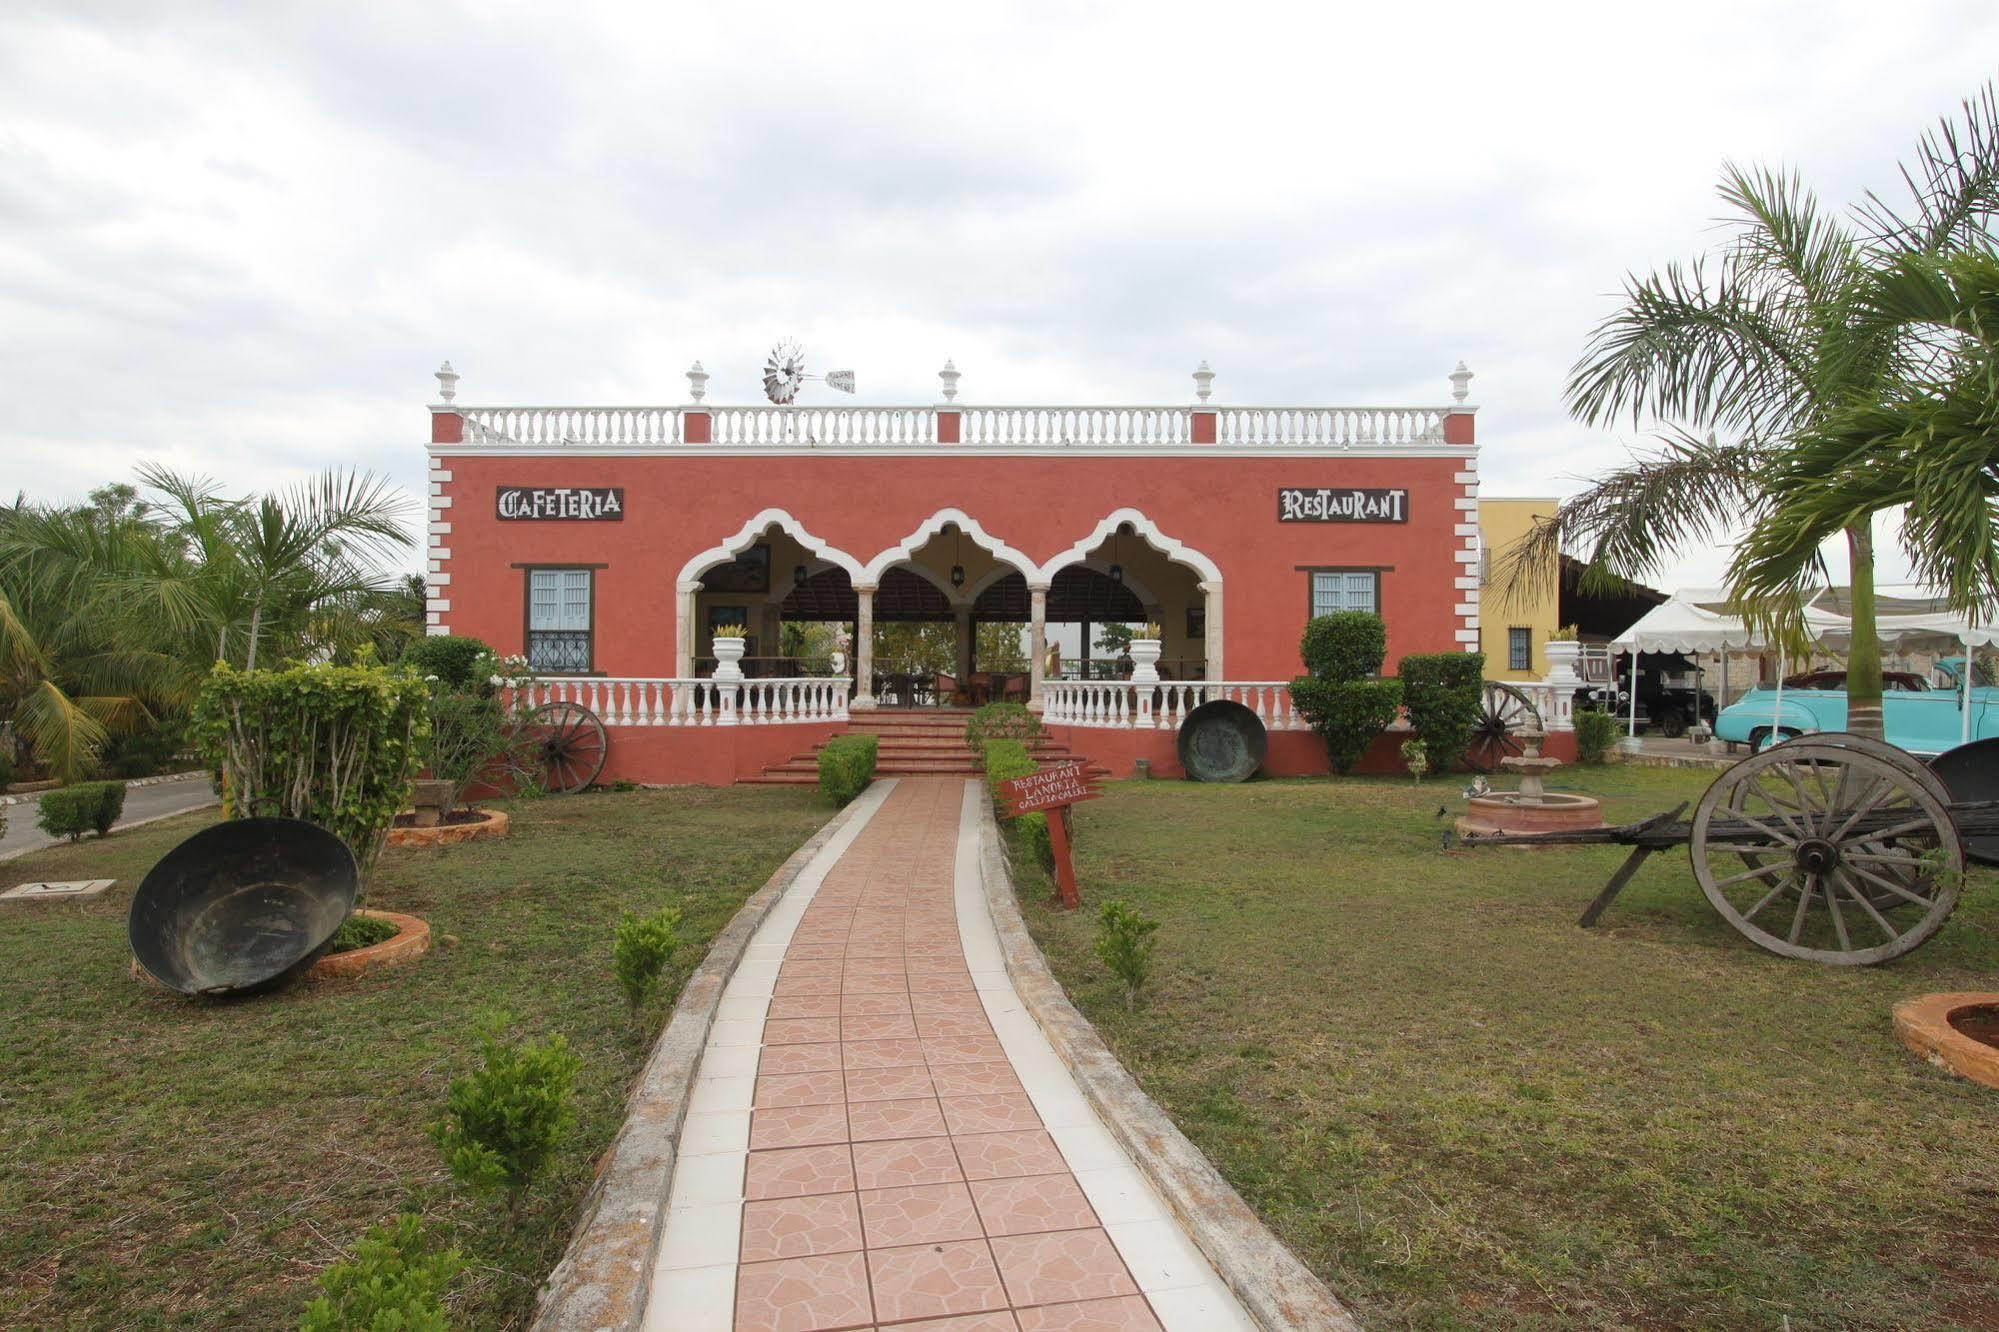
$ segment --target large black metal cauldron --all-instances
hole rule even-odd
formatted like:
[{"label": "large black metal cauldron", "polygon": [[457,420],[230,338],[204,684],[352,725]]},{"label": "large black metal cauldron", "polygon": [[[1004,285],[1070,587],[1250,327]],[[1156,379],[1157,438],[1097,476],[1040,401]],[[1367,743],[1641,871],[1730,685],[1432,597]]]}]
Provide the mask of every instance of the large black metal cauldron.
[{"label": "large black metal cauldron", "polygon": [[[1999,800],[1999,736],[1972,742],[1949,750],[1930,760],[1930,767],[1947,789],[1954,804]],[[1999,865],[1999,835],[1973,835],[1965,837],[1965,850],[1972,859],[1988,865]]]},{"label": "large black metal cauldron", "polygon": [[1189,778],[1197,781],[1230,783],[1248,780],[1260,767],[1267,751],[1267,734],[1263,723],[1248,707],[1230,700],[1213,700],[1189,711],[1179,730],[1177,741],[1178,757]]},{"label": "large black metal cauldron", "polygon": [[128,918],[129,943],[140,964],[160,983],[186,994],[218,995],[255,988],[279,977],[324,946],[354,908],[360,882],[355,858],[341,839],[312,823],[286,818],[251,818],[218,823],[185,840],[155,865],[135,892]]}]

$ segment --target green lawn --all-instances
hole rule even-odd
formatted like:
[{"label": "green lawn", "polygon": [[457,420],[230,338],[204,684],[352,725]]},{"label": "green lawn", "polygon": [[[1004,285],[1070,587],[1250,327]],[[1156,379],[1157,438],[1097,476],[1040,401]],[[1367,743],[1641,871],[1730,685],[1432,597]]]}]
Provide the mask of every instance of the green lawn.
[{"label": "green lawn", "polygon": [[[1680,852],[1655,857],[1593,932],[1573,923],[1623,853],[1613,849],[1443,851],[1438,805],[1461,809],[1457,780],[1251,783],[1244,786],[1120,782],[1077,812],[1077,857],[1086,910],[1065,918],[1041,905],[1045,880],[1023,882],[1030,924],[1071,994],[1138,1078],[1288,1244],[1376,1329],[1743,1328],[1999,1329],[1999,1094],[1924,1065],[1891,1039],[1892,1003],[1920,992],[1999,987],[1999,875],[1978,871],[1944,934],[1897,965],[1843,970],[1778,959],[1751,947],[1708,909]],[[1092,953],[1093,904],[1120,894],[1163,921],[1153,989],[1130,1016]],[[1561,773],[1561,786],[1598,793],[1620,822],[1697,797],[1711,772],[1615,768]]]},{"label": "green lawn", "polygon": [[[812,789],[738,788],[602,794],[515,804],[513,838],[438,850],[385,852],[368,904],[422,915],[447,942],[414,965],[354,980],[229,1002],[191,1001],[137,984],[126,975],[125,913],[132,887],[160,854],[214,815],[200,813],[11,862],[6,884],[34,879],[118,876],[119,884],[99,899],[0,906],[0,1326],[46,1328],[281,1328],[294,1326],[318,1271],[345,1254],[366,1227],[401,1209],[418,1209],[472,1261],[453,1298],[455,1324],[478,1329],[524,1327],[537,1283],[559,1256],[597,1156],[618,1127],[627,1090],[672,994],[635,1024],[609,975],[609,935],[621,910],[677,901],[687,912],[676,969],[683,977],[738,906],[832,811]],[[438,1115],[449,1080],[472,1066],[479,1014],[506,1008],[523,1034],[564,1033],[581,1059],[579,1132],[511,1238],[493,1206],[463,1197],[448,1180],[422,1127]]]}]

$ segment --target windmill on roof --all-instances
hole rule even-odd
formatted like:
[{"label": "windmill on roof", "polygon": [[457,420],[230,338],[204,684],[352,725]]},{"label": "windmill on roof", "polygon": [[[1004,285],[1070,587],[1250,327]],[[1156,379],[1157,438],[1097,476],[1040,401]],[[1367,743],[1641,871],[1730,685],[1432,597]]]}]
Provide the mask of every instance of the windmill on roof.
[{"label": "windmill on roof", "polygon": [[823,376],[809,374],[805,371],[802,348],[796,340],[786,339],[776,344],[765,361],[763,383],[767,398],[775,405],[791,405],[804,382],[811,380],[825,383],[829,387],[848,394],[855,393],[855,376],[852,370],[829,371]]}]

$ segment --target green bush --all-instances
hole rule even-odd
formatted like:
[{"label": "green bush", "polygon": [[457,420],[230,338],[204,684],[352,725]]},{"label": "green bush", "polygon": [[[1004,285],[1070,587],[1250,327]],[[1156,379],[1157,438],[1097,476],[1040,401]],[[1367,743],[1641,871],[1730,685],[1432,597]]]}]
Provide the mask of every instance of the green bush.
[{"label": "green bush", "polygon": [[389,920],[358,914],[349,915],[337,929],[326,950],[329,954],[351,951],[384,942],[400,933],[399,927]]},{"label": "green bush", "polygon": [[398,664],[421,679],[436,676],[435,682],[452,689],[485,692],[489,690],[490,660],[494,654],[489,645],[477,637],[453,635],[435,635],[415,639],[404,649]]},{"label": "green bush", "polygon": [[0,792],[12,784],[16,776],[16,763],[11,741],[6,737],[0,735]]},{"label": "green bush", "polygon": [[620,987],[635,1012],[652,994],[678,943],[677,927],[683,915],[678,906],[666,906],[647,916],[626,912],[615,930],[613,950],[613,970]]},{"label": "green bush", "polygon": [[990,740],[1007,740],[1028,741],[1040,735],[1042,729],[1039,719],[1026,706],[1017,703],[996,702],[983,705],[975,711],[967,724],[965,735],[967,745],[975,755],[983,755],[985,743]]},{"label": "green bush", "polygon": [[851,734],[835,737],[821,749],[818,760],[818,778],[820,787],[840,806],[845,806],[867,789],[873,778],[877,762],[878,738],[872,735]]},{"label": "green bush", "polygon": [[1614,714],[1594,709],[1578,709],[1572,714],[1580,762],[1587,764],[1602,764],[1619,739],[1621,732],[1619,720]]},{"label": "green bush", "polygon": [[476,1193],[505,1193],[510,1213],[517,1212],[523,1192],[545,1169],[574,1124],[573,1083],[580,1064],[560,1034],[541,1041],[517,1042],[504,1039],[504,1017],[495,1017],[481,1034],[483,1067],[451,1083],[445,1116],[428,1129],[454,1177]]},{"label": "green bush", "polygon": [[422,680],[369,661],[350,666],[292,664],[278,670],[243,671],[219,662],[202,688],[194,713],[195,732],[205,758],[221,771],[229,817],[284,816],[310,821],[340,836],[353,852],[365,881],[397,812],[408,804],[429,731],[429,693]]},{"label": "green bush", "polygon": [[1114,899],[1103,903],[1099,913],[1099,931],[1095,946],[1097,956],[1124,986],[1127,1009],[1135,1009],[1140,988],[1149,974],[1151,960],[1157,941],[1153,936],[1160,926],[1160,921],[1145,916],[1127,903]]},{"label": "green bush", "polygon": [[450,1282],[465,1266],[458,1249],[428,1252],[421,1219],[415,1214],[400,1214],[393,1222],[372,1228],[358,1244],[353,1257],[334,1264],[318,1278],[324,1294],[310,1302],[300,1323],[300,1332],[448,1332],[442,1298]]},{"label": "green bush", "polygon": [[100,836],[106,835],[122,813],[125,796],[125,785],[115,780],[77,783],[45,792],[38,801],[37,823],[41,830],[52,837],[65,837],[74,843],[87,832],[94,831]]},{"label": "green bush", "polygon": [[1374,678],[1380,674],[1386,650],[1385,626],[1380,616],[1369,612],[1347,611],[1315,617],[1308,621],[1301,637],[1300,654],[1308,675],[1323,680],[1346,681]]},{"label": "green bush", "polygon": [[1000,796],[999,787],[1002,782],[1034,773],[1039,766],[1022,742],[1016,739],[995,739],[984,742],[982,752],[988,790],[1000,818],[1026,846],[1044,868],[1052,868],[1054,861],[1046,814],[1037,812],[1010,819],[1006,816],[1007,802]]},{"label": "green bush", "polygon": [[148,724],[137,730],[112,734],[97,754],[97,771],[105,776],[126,779],[143,778],[170,770],[188,747],[185,718],[175,721]]},{"label": "green bush", "polygon": [[1447,773],[1467,750],[1481,708],[1484,663],[1483,653],[1408,654],[1397,663],[1403,701],[1414,733],[1422,742],[1430,769]]}]

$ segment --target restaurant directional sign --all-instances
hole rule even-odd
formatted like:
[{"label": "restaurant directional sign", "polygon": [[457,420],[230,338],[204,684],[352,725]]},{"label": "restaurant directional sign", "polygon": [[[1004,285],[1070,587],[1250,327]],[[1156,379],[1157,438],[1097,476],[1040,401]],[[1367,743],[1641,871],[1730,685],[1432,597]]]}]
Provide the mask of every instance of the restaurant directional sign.
[{"label": "restaurant directional sign", "polygon": [[1408,521],[1408,491],[1400,488],[1308,487],[1283,487],[1278,490],[1278,517],[1280,522],[1358,523],[1403,523]]},{"label": "restaurant directional sign", "polygon": [[1087,780],[1085,762],[1075,761],[1040,769],[1034,773],[999,783],[999,794],[1007,800],[1009,817],[1039,812],[1046,813],[1051,847],[1054,857],[1058,894],[1064,908],[1073,909],[1080,904],[1068,833],[1068,806],[1101,795]]}]

